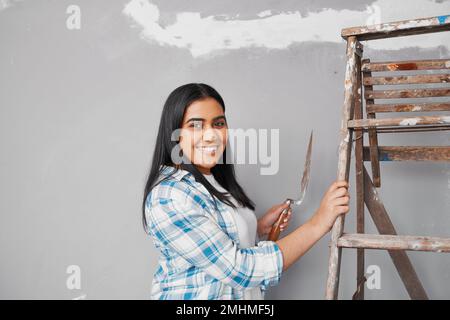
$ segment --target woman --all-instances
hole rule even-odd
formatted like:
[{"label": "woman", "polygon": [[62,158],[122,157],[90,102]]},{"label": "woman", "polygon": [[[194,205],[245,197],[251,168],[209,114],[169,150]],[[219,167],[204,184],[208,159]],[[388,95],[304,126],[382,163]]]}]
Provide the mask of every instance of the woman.
[{"label": "woman", "polygon": [[[264,291],[270,286],[276,285],[280,280],[282,272],[288,268],[305,253],[324,235],[330,230],[337,216],[348,212],[349,195],[346,181],[334,182],[324,196],[318,209],[309,221],[276,242],[263,240],[268,234],[283,209],[289,206],[285,203],[273,206],[258,220],[254,213],[254,205],[236,180],[233,164],[226,163],[227,129],[224,101],[215,89],[205,84],[192,83],[177,88],[167,98],[162,114],[150,172],[145,189],[143,204],[143,220],[145,229],[149,233],[160,252],[159,267],[154,275],[151,299],[262,299]],[[288,225],[291,215],[290,211],[281,228],[283,231]]]}]

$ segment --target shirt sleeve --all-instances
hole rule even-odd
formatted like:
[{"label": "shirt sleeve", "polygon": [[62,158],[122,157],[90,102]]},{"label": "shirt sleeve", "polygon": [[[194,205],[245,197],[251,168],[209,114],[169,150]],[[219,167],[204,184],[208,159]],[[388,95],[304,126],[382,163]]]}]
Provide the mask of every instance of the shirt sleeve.
[{"label": "shirt sleeve", "polygon": [[209,275],[230,286],[241,289],[260,286],[264,290],[269,286],[275,285],[280,281],[283,265],[282,253],[278,245],[272,241],[259,241],[255,247],[240,249],[212,218],[201,197],[181,188],[172,187],[161,194],[157,194],[146,207],[149,233],[168,249],[174,251],[191,264],[203,270]]}]

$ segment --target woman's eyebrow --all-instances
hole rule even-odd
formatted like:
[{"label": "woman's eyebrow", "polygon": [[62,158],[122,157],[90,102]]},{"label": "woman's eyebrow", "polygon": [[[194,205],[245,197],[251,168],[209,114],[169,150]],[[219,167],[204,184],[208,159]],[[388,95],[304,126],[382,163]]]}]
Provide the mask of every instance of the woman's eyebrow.
[{"label": "woman's eyebrow", "polygon": [[[205,121],[205,119],[203,118],[190,118],[190,119],[185,122],[187,123],[191,121]],[[225,115],[219,115],[221,116],[214,117],[212,120],[214,121],[219,119],[223,119],[226,120]]]},{"label": "woman's eyebrow", "polygon": [[213,121],[220,119],[222,119],[226,120],[225,115],[221,115],[219,116],[218,116],[214,118],[213,117]]},{"label": "woman's eyebrow", "polygon": [[187,123],[191,121],[203,121],[206,119],[200,118],[191,118],[185,122]]}]

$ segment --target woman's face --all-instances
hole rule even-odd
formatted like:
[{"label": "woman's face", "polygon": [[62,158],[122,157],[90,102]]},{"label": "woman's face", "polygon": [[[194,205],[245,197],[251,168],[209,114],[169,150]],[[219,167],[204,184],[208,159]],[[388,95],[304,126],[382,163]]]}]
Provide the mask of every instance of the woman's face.
[{"label": "woman's face", "polygon": [[180,146],[185,156],[204,174],[210,174],[210,169],[216,165],[224,151],[227,141],[227,125],[223,109],[219,103],[214,98],[206,98],[194,102],[186,108],[181,128],[180,137]]}]

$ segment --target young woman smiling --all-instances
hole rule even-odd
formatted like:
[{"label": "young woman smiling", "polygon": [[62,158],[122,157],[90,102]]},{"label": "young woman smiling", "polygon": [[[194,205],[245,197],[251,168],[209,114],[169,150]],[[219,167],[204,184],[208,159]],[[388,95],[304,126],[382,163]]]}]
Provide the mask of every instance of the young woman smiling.
[{"label": "young woman smiling", "polygon": [[[286,203],[276,204],[257,220],[254,211],[255,207],[236,179],[233,164],[226,163],[227,129],[224,101],[217,91],[205,84],[192,83],[184,85],[174,90],[167,99],[163,109],[150,171],[145,188],[142,210],[144,227],[160,251],[159,266],[153,277],[151,299],[262,299],[268,287],[278,284],[282,273],[303,255],[322,237],[329,232],[337,217],[348,212],[349,195],[347,181],[337,181],[331,184],[314,215],[307,222],[276,242],[264,240],[283,209],[287,207]],[[290,221],[291,211],[281,227],[286,228]],[[179,139],[174,139],[174,133],[179,133]]]}]

